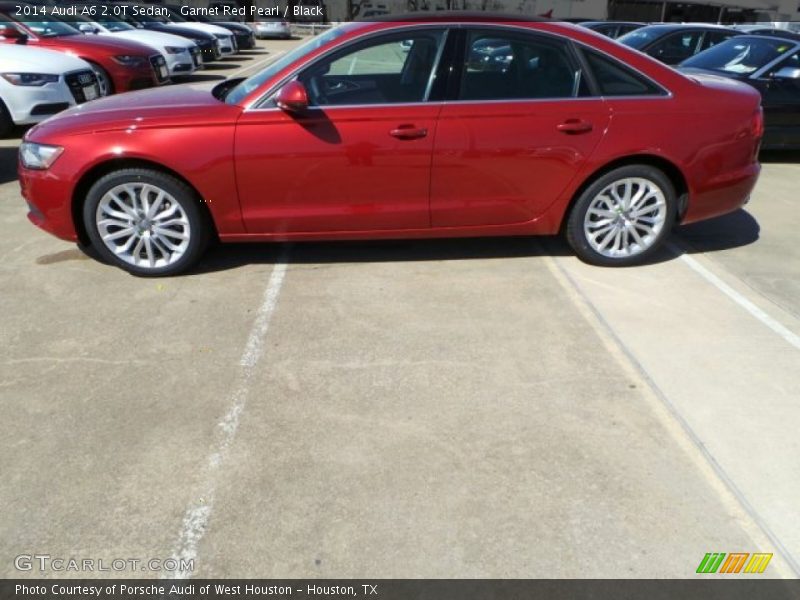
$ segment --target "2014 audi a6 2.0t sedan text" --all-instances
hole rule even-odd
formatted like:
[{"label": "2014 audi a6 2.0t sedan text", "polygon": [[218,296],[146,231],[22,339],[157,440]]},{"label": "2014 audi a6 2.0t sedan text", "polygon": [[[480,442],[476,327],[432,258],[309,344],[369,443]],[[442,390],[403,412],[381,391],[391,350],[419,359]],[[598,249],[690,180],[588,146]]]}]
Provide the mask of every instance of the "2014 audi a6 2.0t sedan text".
[{"label": "2014 audi a6 2.0t sedan text", "polygon": [[[306,42],[246,80],[226,80],[213,88],[200,86],[151,90],[102,99],[67,111],[29,130],[20,149],[20,182],[32,222],[60,238],[91,244],[103,258],[137,275],[164,275],[182,272],[199,259],[212,236],[224,241],[274,241],[564,234],[579,258],[598,265],[629,265],[649,258],[677,222],[689,223],[730,212],[746,203],[760,171],[757,155],[763,124],[759,93],[745,84],[708,74],[687,76],[589,30],[565,23],[437,14],[426,19],[344,24]],[[508,47],[499,69],[472,66],[473,48]]]}]

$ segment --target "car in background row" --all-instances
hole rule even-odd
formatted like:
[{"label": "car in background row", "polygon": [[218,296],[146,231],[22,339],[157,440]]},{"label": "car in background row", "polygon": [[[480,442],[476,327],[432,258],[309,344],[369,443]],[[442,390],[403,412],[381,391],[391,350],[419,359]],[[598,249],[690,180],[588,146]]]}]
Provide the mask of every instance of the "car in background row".
[{"label": "car in background row", "polygon": [[164,19],[141,14],[133,15],[130,8],[121,19],[135,28],[162,32],[187,38],[195,42],[200,48],[204,63],[212,62],[220,59],[223,55],[220,38],[205,31],[200,31],[194,28],[183,27],[170,23]]},{"label": "car in background row", "polygon": [[747,83],[757,89],[761,94],[765,120],[765,130],[762,147],[766,149],[800,149],[800,37],[786,32],[784,39],[777,36],[740,36],[726,41],[681,63],[679,69],[687,75],[712,74]]},{"label": "car in background row", "polygon": [[147,18],[156,20],[169,27],[178,27],[182,29],[190,29],[210,34],[219,40],[219,46],[223,55],[228,55],[235,54],[238,50],[238,48],[235,35],[230,31],[222,27],[208,23],[192,22],[185,19],[174,11],[170,11],[168,7],[160,6],[170,12],[169,16],[155,16]]},{"label": "car in background row", "polygon": [[254,31],[256,37],[260,39],[270,38],[273,39],[290,39],[292,35],[290,22],[285,19],[280,18],[268,19],[263,18],[250,24]]},{"label": "car in background row", "polygon": [[145,44],[159,51],[165,59],[170,75],[188,75],[202,67],[202,59],[199,48],[193,41],[176,35],[142,29],[137,29],[120,20],[109,20],[95,21],[87,17],[73,16],[73,25],[84,34],[106,36],[118,39],[127,39]]},{"label": "car in background row", "polygon": [[157,86],[169,82],[169,72],[166,66],[166,59],[151,47],[133,41],[85,36],[72,26],[60,21],[17,21],[10,16],[16,12],[16,4],[0,3],[0,10],[0,43],[21,44],[68,53],[85,60],[95,72],[103,95]]},{"label": "car in background row", "polygon": [[238,49],[251,49],[255,47],[255,36],[253,30],[246,25],[236,22],[231,21],[213,20],[207,17],[198,15],[183,15],[180,11],[180,7],[165,5],[160,5],[169,11],[173,20],[178,23],[183,22],[193,22],[210,24],[221,27],[231,32],[235,38]]},{"label": "car in background row", "polygon": [[[208,242],[415,238],[555,234],[562,231],[580,259],[597,265],[626,266],[652,257],[676,223],[690,223],[735,211],[747,201],[759,175],[758,150],[763,127],[759,93],[748,85],[701,73],[690,79],[671,68],[585,28],[556,22],[504,17],[502,21],[448,12],[389,22],[349,22],[310,39],[249,78],[223,81],[212,89],[188,85],[102,99],[50,119],[28,131],[20,148],[20,183],[32,223],[61,238],[90,244],[108,262],[139,275],[169,275],[185,271],[200,258]],[[509,47],[512,58],[504,71],[472,70],[467,57],[486,40]]]},{"label": "car in background row", "polygon": [[616,39],[630,32],[645,26],[644,23],[621,21],[584,21],[577,24],[593,30],[613,39]]},{"label": "car in background row", "polygon": [[65,53],[16,45],[0,44],[0,136],[5,135],[13,125],[25,125],[37,123],[56,113],[100,96],[96,75],[87,62]]},{"label": "car in background row", "polygon": [[676,65],[684,60],[736,35],[741,35],[738,31],[721,26],[698,24],[659,24],[639,28],[618,38],[617,42],[638,50],[669,65]]}]

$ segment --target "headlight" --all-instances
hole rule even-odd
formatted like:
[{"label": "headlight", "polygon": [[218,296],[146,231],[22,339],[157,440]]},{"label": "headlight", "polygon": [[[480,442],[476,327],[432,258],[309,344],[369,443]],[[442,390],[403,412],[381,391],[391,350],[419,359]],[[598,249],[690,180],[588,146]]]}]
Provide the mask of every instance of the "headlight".
[{"label": "headlight", "polygon": [[63,147],[39,144],[30,142],[24,142],[20,145],[19,154],[21,163],[25,168],[42,170],[48,169],[63,152]]},{"label": "headlight", "polygon": [[42,86],[48,83],[53,83],[58,82],[60,76],[50,74],[28,73],[1,73],[2,77],[10,83],[19,86]]},{"label": "headlight", "polygon": [[129,67],[140,67],[146,65],[146,59],[142,57],[138,56],[130,55],[119,55],[112,57],[116,62],[124,66]]},{"label": "headlight", "polygon": [[177,47],[167,46],[166,48],[165,46],[165,51],[169,54],[179,54],[184,52],[187,51],[187,48],[181,47]]}]

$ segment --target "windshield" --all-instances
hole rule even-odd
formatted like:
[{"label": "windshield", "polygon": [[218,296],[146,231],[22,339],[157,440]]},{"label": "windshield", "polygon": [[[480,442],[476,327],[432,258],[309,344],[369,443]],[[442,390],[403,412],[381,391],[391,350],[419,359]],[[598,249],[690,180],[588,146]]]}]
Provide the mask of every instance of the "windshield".
[{"label": "windshield", "polygon": [[124,22],[116,20],[103,20],[98,23],[107,29],[112,32],[129,31],[135,31],[135,28],[128,24]]},{"label": "windshield", "polygon": [[662,30],[659,28],[644,27],[630,32],[618,38],[617,41],[618,42],[638,50],[661,36]]},{"label": "windshield", "polygon": [[22,21],[25,25],[39,37],[48,38],[61,36],[80,35],[79,31],[66,23],[59,21]]},{"label": "windshield", "polygon": [[785,41],[762,38],[734,38],[716,46],[683,62],[680,66],[712,70],[725,73],[751,74],[796,46],[793,44]]},{"label": "windshield", "polygon": [[296,61],[343,35],[351,28],[347,25],[340,25],[316,37],[310,39],[269,65],[261,71],[240,83],[229,92],[225,98],[226,104],[238,104],[245,97],[273,76]]}]

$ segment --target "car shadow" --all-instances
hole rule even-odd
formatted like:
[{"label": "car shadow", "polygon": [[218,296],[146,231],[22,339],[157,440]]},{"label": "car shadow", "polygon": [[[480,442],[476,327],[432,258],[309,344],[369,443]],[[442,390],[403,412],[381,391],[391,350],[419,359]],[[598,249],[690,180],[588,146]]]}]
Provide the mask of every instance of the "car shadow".
[{"label": "car shadow", "polygon": [[208,71],[221,70],[229,70],[239,68],[242,66],[240,64],[232,63],[220,63],[216,62],[214,63],[204,65],[204,70]]},{"label": "car shadow", "polygon": [[800,163],[800,150],[762,150],[759,154],[759,158],[760,162],[769,164],[776,163]]},{"label": "car shadow", "polygon": [[263,50],[257,50],[251,49],[249,50],[240,50],[238,54],[239,56],[248,57],[255,57],[264,55],[269,54],[269,51]]},{"label": "car shadow", "polygon": [[[303,242],[294,244],[278,243],[243,243],[214,245],[190,275],[234,269],[247,265],[272,263],[280,259],[291,245],[290,262],[294,264],[413,262],[482,259],[500,259],[545,256],[574,256],[573,252],[562,236],[523,236],[517,237],[456,238],[417,240]],[[676,228],[674,240],[679,243],[666,245],[642,266],[651,265],[674,260],[678,254],[721,251],[751,244],[758,240],[760,228],[756,220],[743,209],[731,214],[699,223]]]},{"label": "car shadow", "polygon": [[17,157],[18,149],[15,147],[0,147],[0,184],[8,183],[17,180]]},{"label": "car shadow", "polygon": [[210,81],[221,81],[227,78],[223,75],[197,74],[190,74],[192,75],[181,76],[177,77],[173,75],[172,82],[177,85],[188,83],[198,83]]},{"label": "car shadow", "polygon": [[704,252],[702,253],[721,251],[753,244],[760,238],[760,226],[754,217],[744,209],[740,209],[735,212],[712,219],[676,228],[677,241],[682,243],[683,249],[689,253]]}]

